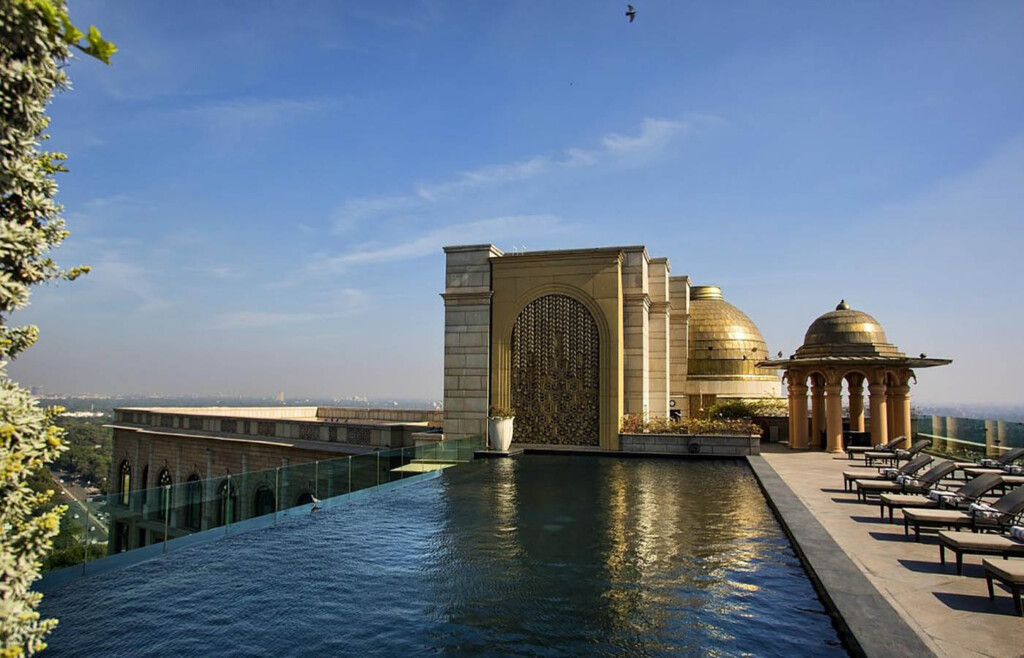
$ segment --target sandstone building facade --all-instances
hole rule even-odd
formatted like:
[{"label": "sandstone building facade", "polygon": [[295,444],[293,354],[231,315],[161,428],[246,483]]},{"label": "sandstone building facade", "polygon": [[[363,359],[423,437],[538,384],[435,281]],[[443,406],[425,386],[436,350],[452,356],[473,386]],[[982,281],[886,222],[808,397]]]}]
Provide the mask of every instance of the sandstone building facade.
[{"label": "sandstone building facade", "polygon": [[617,450],[622,414],[643,414],[650,417],[697,415],[720,398],[781,397],[781,383],[775,373],[754,367],[768,356],[766,343],[751,319],[726,301],[716,286],[692,286],[688,276],[672,276],[668,258],[651,258],[644,246],[548,251],[505,254],[493,245],[446,246],[444,393],[444,428],[447,439],[486,435],[489,408],[515,408],[517,443],[585,445]]}]

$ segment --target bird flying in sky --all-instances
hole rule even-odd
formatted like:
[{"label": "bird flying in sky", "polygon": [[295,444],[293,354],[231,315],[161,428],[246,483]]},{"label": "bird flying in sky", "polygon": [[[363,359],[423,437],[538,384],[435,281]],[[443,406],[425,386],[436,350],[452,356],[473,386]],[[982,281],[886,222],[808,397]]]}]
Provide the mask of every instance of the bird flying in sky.
[{"label": "bird flying in sky", "polygon": [[627,10],[625,13],[629,18],[629,22],[632,23],[635,19],[636,15],[636,11],[632,4],[627,4]]}]

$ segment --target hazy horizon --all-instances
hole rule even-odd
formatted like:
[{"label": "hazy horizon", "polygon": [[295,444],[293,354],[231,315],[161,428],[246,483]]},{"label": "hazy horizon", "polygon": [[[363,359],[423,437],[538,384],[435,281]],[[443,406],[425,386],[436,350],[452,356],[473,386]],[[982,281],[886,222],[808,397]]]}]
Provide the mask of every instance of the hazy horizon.
[{"label": "hazy horizon", "polygon": [[238,395],[439,399],[442,393],[444,244],[491,242],[506,251],[644,244],[696,285],[715,284],[760,327],[771,352],[793,353],[811,322],[843,299],[880,320],[890,341],[908,354],[954,359],[950,367],[919,370],[914,403],[1013,404],[1021,400],[1024,354],[1009,345],[1012,328],[1024,322],[1019,289],[1024,267],[1024,3],[999,2],[719,4],[642,3],[631,25],[619,3],[294,2],[158,4],[75,0],[69,8],[76,24],[94,24],[120,48],[111,67],[80,57],[68,68],[75,88],[55,98],[48,148],[67,152],[70,172],[58,178],[71,236],[55,256],[62,265],[91,264],[94,272],[75,282],[43,287],[9,321],[40,325],[40,342],[9,367],[15,380],[50,391],[183,395],[231,391]]}]

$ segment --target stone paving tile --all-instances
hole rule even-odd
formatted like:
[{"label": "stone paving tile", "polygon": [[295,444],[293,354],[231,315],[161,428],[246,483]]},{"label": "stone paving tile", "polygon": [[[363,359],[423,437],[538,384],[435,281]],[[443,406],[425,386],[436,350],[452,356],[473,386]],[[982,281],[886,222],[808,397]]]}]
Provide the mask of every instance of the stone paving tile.
[{"label": "stone paving tile", "polygon": [[902,515],[897,510],[892,523],[878,521],[878,504],[858,504],[855,493],[842,491],[842,472],[851,466],[848,460],[823,452],[790,451],[784,447],[765,445],[761,454],[855,564],[936,655],[954,657],[979,656],[996,657],[1024,655],[1024,619],[1016,616],[1008,592],[998,588],[995,602],[988,599],[980,556],[965,556],[965,576],[957,576],[951,559],[944,568],[940,563],[938,546],[933,536],[924,536],[921,543],[903,537]]}]

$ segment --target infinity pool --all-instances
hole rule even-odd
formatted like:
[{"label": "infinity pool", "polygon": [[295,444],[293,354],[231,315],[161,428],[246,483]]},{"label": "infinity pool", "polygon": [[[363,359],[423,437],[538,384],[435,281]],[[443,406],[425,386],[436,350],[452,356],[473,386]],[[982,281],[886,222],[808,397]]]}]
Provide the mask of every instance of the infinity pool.
[{"label": "infinity pool", "polygon": [[695,655],[845,655],[833,626],[748,468],[739,462],[654,460],[529,455],[510,460],[484,461],[449,469],[440,478],[364,498],[269,528],[184,550],[123,570],[78,581],[45,597],[41,611],[62,621],[49,640],[48,656],[107,656],[228,655],[277,656],[401,655],[435,653]]}]

